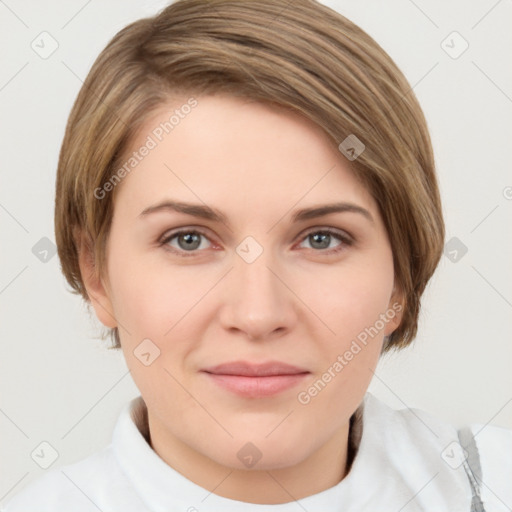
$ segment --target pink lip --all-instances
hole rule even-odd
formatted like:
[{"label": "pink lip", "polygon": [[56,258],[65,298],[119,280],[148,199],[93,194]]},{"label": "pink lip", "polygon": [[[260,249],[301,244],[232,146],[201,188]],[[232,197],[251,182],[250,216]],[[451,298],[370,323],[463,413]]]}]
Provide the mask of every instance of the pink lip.
[{"label": "pink lip", "polygon": [[206,374],[218,385],[241,396],[253,398],[269,396],[276,394],[296,385],[304,379],[310,372],[301,368],[283,363],[273,361],[261,364],[251,364],[244,361],[234,361],[201,370]]}]

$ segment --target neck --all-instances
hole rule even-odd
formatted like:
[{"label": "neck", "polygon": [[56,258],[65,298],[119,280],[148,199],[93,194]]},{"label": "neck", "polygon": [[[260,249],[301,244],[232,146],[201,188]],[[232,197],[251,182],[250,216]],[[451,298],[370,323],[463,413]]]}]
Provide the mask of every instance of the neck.
[{"label": "neck", "polygon": [[259,470],[246,470],[234,469],[223,465],[200,453],[178,439],[161,424],[156,417],[148,414],[150,444],[154,451],[170,466],[192,482],[223,497],[244,502],[262,504],[280,504],[304,498],[323,491],[338,484],[346,475],[350,466],[348,443],[350,427],[348,423],[334,433],[328,441],[317,449],[307,458],[292,466]]}]

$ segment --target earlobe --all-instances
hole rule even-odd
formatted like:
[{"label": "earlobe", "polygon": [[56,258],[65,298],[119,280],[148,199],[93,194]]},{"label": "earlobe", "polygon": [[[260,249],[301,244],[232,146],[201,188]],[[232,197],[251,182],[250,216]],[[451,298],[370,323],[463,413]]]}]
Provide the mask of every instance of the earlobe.
[{"label": "earlobe", "polygon": [[404,306],[403,293],[395,286],[390,300],[388,306],[386,313],[386,317],[388,321],[385,328],[385,336],[389,336],[399,327],[401,323],[403,318]]},{"label": "earlobe", "polygon": [[80,236],[79,255],[79,265],[82,278],[89,299],[95,311],[97,317],[102,324],[110,328],[115,328],[118,324],[114,316],[112,304],[111,300],[103,282],[97,272],[95,261],[94,252],[91,244],[84,234]]}]

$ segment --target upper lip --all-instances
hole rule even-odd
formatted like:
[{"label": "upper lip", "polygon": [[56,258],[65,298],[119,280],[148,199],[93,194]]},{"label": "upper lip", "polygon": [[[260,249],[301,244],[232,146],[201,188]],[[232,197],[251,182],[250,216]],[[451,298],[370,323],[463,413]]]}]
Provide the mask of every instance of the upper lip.
[{"label": "upper lip", "polygon": [[305,373],[309,373],[308,370],[277,361],[271,361],[259,364],[255,363],[251,363],[244,361],[233,361],[202,369],[202,371],[209,373],[221,375],[234,375],[258,377],[284,375],[292,375]]}]

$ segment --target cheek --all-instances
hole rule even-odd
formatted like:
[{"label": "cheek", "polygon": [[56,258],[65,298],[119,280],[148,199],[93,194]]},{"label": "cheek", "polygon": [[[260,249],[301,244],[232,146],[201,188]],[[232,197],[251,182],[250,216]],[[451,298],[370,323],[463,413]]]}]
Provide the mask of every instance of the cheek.
[{"label": "cheek", "polygon": [[391,254],[374,263],[361,261],[356,263],[328,269],[324,276],[317,275],[315,281],[317,286],[306,288],[308,300],[312,308],[334,334],[328,338],[333,348],[340,349],[361,333],[377,324],[377,329],[382,330],[381,322],[378,322],[380,315],[386,312],[392,292],[394,278]]},{"label": "cheek", "polygon": [[392,265],[385,269],[380,265],[376,265],[362,273],[361,268],[332,275],[331,286],[328,293],[318,293],[308,296],[315,299],[311,309],[325,313],[322,319],[334,333],[318,337],[318,364],[316,365],[314,378],[301,389],[296,401],[311,415],[315,417],[321,414],[330,425],[339,425],[339,421],[358,406],[368,387],[380,357],[386,321],[381,320],[386,313],[393,285]]},{"label": "cheek", "polygon": [[161,268],[134,248],[124,251],[118,249],[124,245],[113,243],[109,261],[109,278],[112,290],[112,301],[116,319],[125,326],[134,342],[141,337],[155,338],[160,339],[164,334],[176,321],[176,316],[182,313],[184,303],[188,303],[187,296],[192,294],[191,287],[187,286],[183,275],[177,271],[170,276],[165,274],[165,268]]},{"label": "cheek", "polygon": [[[322,320],[334,332],[317,338],[320,342],[317,346],[320,364],[316,365],[315,378],[307,388],[302,389],[303,395],[297,399],[307,410],[330,411],[325,413],[330,416],[335,424],[337,416],[356,408],[368,387],[380,357],[386,324],[391,318],[386,319],[385,313],[388,309],[394,281],[391,251],[382,253],[382,257],[376,262],[358,260],[354,265],[347,265],[335,270],[330,268],[329,279],[326,274],[319,282],[325,284],[313,294],[309,290],[309,298],[314,299],[310,309],[323,313]],[[322,288],[328,291],[321,293]]]},{"label": "cheek", "polygon": [[150,253],[138,253],[136,248],[124,252],[116,251],[113,245],[109,265],[109,276],[113,292],[112,301],[116,318],[130,334],[120,332],[122,339],[132,344],[138,343],[145,338],[153,339],[159,347],[167,349],[171,338],[176,352],[180,347],[175,345],[177,339],[189,339],[191,329],[197,328],[209,318],[209,312],[206,308],[207,301],[202,300],[220,277],[218,270],[207,266],[187,265],[178,266],[166,260],[165,255],[157,251]]},{"label": "cheek", "polygon": [[[188,353],[194,349],[195,344],[190,341],[201,337],[195,333],[202,328],[198,322],[193,322],[205,311],[199,309],[202,304],[198,302],[208,289],[209,279],[200,279],[192,267],[177,269],[153,260],[133,251],[125,256],[112,252],[111,264],[108,269],[113,295],[113,306],[116,318],[120,326],[121,345],[127,365],[138,388],[145,397],[160,397],[163,388],[167,390],[170,396],[180,396],[181,388],[171,376],[180,372]],[[182,407],[185,407],[188,399],[185,395]]]}]

